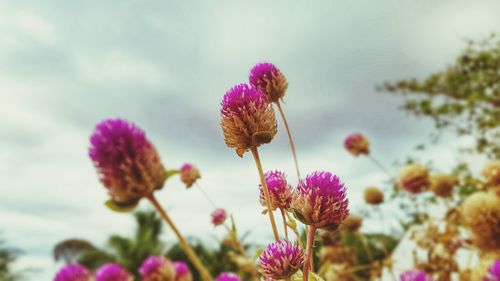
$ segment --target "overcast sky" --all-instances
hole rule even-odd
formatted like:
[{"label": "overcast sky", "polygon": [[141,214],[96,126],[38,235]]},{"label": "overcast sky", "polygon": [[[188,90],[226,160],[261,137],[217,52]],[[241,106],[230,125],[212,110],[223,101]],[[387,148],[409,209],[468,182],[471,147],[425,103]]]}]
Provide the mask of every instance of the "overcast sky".
[{"label": "overcast sky", "polygon": [[[131,120],[143,128],[160,153],[167,168],[176,168],[186,161],[199,165],[203,178],[201,184],[219,205],[233,212],[242,230],[251,230],[251,236],[264,244],[272,239],[266,216],[260,215],[257,190],[258,176],[249,154],[242,159],[224,145],[220,127],[219,104],[224,92],[234,84],[247,81],[247,73],[254,63],[265,60],[275,63],[290,80],[285,109],[294,134],[303,175],[318,169],[336,172],[347,184],[352,206],[360,205],[363,188],[368,185],[380,185],[385,176],[366,159],[355,159],[344,151],[342,143],[344,136],[353,131],[363,132],[370,138],[374,155],[387,164],[408,154],[416,144],[427,141],[433,129],[429,120],[418,120],[397,109],[402,103],[401,98],[375,92],[375,86],[385,81],[424,76],[451,64],[468,39],[481,39],[500,28],[500,2],[495,1],[288,1],[175,1],[46,1],[0,0],[0,212],[0,229],[10,245],[23,249],[25,254],[17,266],[41,268],[30,280],[50,280],[58,266],[52,262],[51,247],[60,240],[76,237],[90,240],[97,245],[103,245],[110,234],[131,235],[134,226],[132,216],[114,213],[102,206],[107,197],[87,156],[88,138],[95,124],[104,118],[121,117]],[[223,235],[223,229],[214,229],[209,220],[210,206],[196,189],[186,191],[176,177],[158,195],[184,234],[197,236],[207,241]],[[261,149],[264,169],[281,169],[287,172],[292,183],[296,183],[286,137],[280,122],[280,132],[272,143]],[[446,172],[458,158],[453,152],[456,147],[469,141],[450,138],[420,156],[423,161],[433,159],[436,169]],[[164,233],[166,241],[174,237],[169,233]],[[140,209],[148,208],[147,202],[141,202]]]}]

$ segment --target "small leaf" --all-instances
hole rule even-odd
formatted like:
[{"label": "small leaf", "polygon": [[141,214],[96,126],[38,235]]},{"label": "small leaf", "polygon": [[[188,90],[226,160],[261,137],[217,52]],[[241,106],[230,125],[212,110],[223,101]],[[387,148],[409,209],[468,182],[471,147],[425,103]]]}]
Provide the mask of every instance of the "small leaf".
[{"label": "small leaf", "polygon": [[138,204],[139,201],[137,201],[127,204],[115,202],[111,198],[104,203],[105,205],[106,206],[113,211],[118,212],[124,213],[129,212],[135,209]]},{"label": "small leaf", "polygon": [[270,132],[264,131],[260,132],[258,132],[253,135],[252,138],[252,145],[254,146],[258,146],[262,144],[270,143],[273,137],[273,136]]}]

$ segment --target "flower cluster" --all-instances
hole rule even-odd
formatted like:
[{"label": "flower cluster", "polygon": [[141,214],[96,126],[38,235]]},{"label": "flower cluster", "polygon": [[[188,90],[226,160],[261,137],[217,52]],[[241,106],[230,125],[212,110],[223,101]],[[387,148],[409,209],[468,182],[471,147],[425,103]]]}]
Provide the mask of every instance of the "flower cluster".
[{"label": "flower cluster", "polygon": [[150,256],[143,262],[139,270],[142,280],[145,281],[173,280],[175,277],[175,270],[172,264],[169,260],[164,257],[160,256]]},{"label": "flower cluster", "polygon": [[344,146],[348,152],[355,156],[363,155],[367,155],[370,153],[369,142],[367,138],[361,134],[359,133],[354,133],[350,135],[344,140]]},{"label": "flower cluster", "polygon": [[221,105],[221,114],[222,118],[221,123],[225,142],[227,146],[235,149],[237,154],[241,157],[247,150],[260,146],[261,144],[268,143],[273,139],[277,132],[277,124],[274,111],[267,98],[260,90],[245,84],[239,84],[230,89],[224,96]]},{"label": "flower cluster", "polygon": [[407,191],[408,193],[415,194],[425,191],[429,186],[430,182],[429,179],[429,175],[428,171],[426,167],[419,164],[413,163],[415,164],[410,164],[406,165],[400,170],[397,181],[399,187],[403,190]]},{"label": "flower cluster", "polygon": [[192,187],[192,186],[197,180],[201,178],[201,176],[199,170],[193,165],[189,163],[186,163],[181,166],[180,170],[180,174],[181,180],[186,186],[188,188]]},{"label": "flower cluster", "polygon": [[115,263],[107,263],[102,266],[98,269],[96,270],[95,277],[96,281],[131,281],[133,280],[133,276],[123,268],[119,265]]},{"label": "flower cluster", "polygon": [[77,264],[68,264],[59,270],[56,274],[54,281],[90,281],[92,280],[92,276],[90,272],[84,266]]},{"label": "flower cluster", "polygon": [[313,226],[316,228],[329,228],[336,229],[340,224],[349,214],[348,205],[348,200],[346,197],[346,190],[345,186],[336,175],[329,172],[319,171],[309,175],[299,183],[293,194],[292,207],[295,217],[305,224]]},{"label": "flower cluster", "polygon": [[257,64],[251,69],[249,77],[250,84],[255,87],[261,90],[268,98],[272,102],[277,102],[284,97],[286,91],[288,86],[288,83],[285,77],[278,68],[274,65],[267,62]]},{"label": "flower cluster", "polygon": [[[272,210],[279,208],[287,211],[290,207],[292,199],[292,189],[286,180],[286,176],[283,172],[275,170],[265,173],[265,178],[267,186],[269,190],[271,202]],[[262,206],[266,206],[265,197],[264,191],[262,185],[260,185],[260,202]]]},{"label": "flower cluster", "polygon": [[264,277],[275,279],[286,279],[291,276],[303,266],[304,260],[304,256],[303,249],[299,246],[288,241],[281,240],[279,241],[268,245],[259,257],[259,262],[260,270]]},{"label": "flower cluster", "polygon": [[212,223],[216,226],[220,225],[224,223],[227,217],[227,214],[225,210],[221,208],[214,210],[211,215],[212,219]]},{"label": "flower cluster", "polygon": [[113,201],[122,204],[129,204],[137,201],[143,197],[148,196],[156,190],[162,188],[165,180],[165,170],[155,149],[146,137],[144,131],[128,121],[121,119],[107,119],[96,125],[94,132],[90,138],[91,145],[89,151],[89,155],[98,171],[101,181],[108,191]]},{"label": "flower cluster", "polygon": [[418,270],[410,270],[406,271],[400,275],[400,281],[431,281],[433,280],[431,276],[427,275],[425,272]]}]

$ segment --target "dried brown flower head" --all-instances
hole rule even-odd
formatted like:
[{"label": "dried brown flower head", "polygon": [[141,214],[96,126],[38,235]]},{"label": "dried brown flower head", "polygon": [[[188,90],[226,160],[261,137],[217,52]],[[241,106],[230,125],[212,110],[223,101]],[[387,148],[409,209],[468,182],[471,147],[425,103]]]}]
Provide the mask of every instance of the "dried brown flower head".
[{"label": "dried brown flower head", "polygon": [[473,234],[473,243],[479,248],[483,250],[500,249],[500,198],[491,193],[485,192],[476,192],[465,200],[462,206],[462,214],[465,220]]},{"label": "dried brown flower head", "polygon": [[457,183],[457,179],[455,177],[439,173],[441,174],[435,174],[430,177],[430,190],[435,194],[438,196],[443,197],[447,197],[451,196],[453,192],[453,188],[455,187]]},{"label": "dried brown flower head", "polygon": [[364,194],[364,199],[367,204],[374,205],[379,205],[383,203],[384,201],[384,193],[379,189],[375,187],[369,187],[365,189]]}]

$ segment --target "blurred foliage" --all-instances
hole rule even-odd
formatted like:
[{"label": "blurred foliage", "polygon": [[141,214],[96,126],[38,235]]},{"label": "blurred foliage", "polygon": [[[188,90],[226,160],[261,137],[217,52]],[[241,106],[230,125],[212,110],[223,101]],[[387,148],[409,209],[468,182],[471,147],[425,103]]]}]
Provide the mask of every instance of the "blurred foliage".
[{"label": "blurred foliage", "polygon": [[378,89],[391,93],[400,94],[406,97],[404,109],[418,116],[424,116],[432,118],[435,122],[437,128],[453,128],[460,135],[473,135],[476,139],[476,144],[473,150],[494,159],[500,158],[500,41],[494,34],[485,40],[480,42],[469,41],[468,45],[451,66],[444,70],[432,74],[423,80],[411,79],[385,83]]},{"label": "blurred foliage", "polygon": [[14,273],[12,270],[12,266],[16,259],[20,253],[18,250],[5,246],[5,242],[0,239],[0,281],[12,281],[21,280],[21,273]]}]

